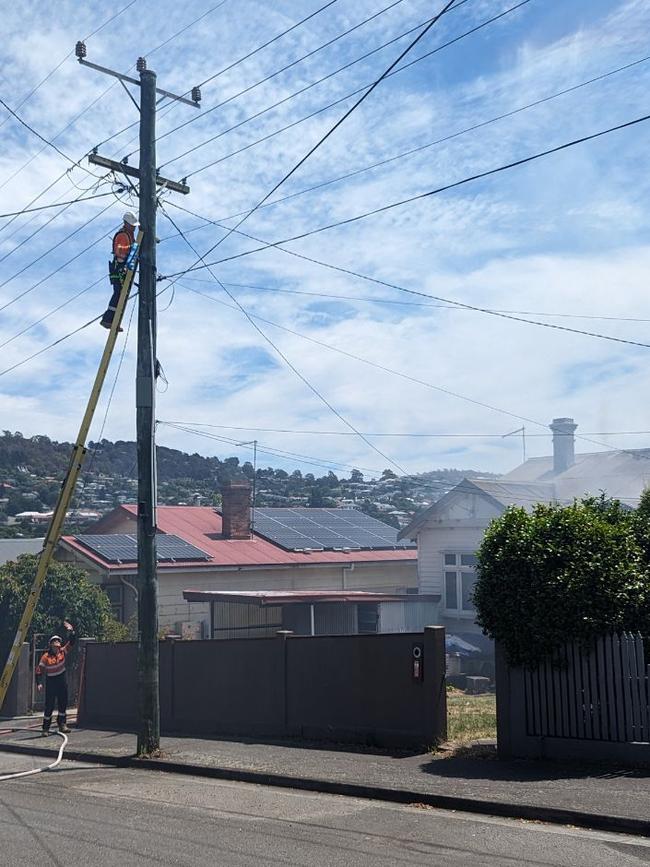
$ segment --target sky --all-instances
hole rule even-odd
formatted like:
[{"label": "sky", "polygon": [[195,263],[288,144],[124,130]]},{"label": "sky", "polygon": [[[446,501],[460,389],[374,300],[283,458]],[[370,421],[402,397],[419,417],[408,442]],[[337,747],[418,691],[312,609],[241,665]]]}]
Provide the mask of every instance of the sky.
[{"label": "sky", "polygon": [[[182,94],[203,81],[201,111],[180,103],[160,103],[157,120],[157,164],[168,179],[188,178],[191,194],[162,193],[157,226],[159,286],[158,355],[167,382],[158,381],[158,444],[207,455],[251,457],[251,440],[258,440],[258,464],[315,472],[414,473],[445,466],[504,473],[522,461],[522,429],[528,457],[550,453],[550,420],[568,415],[578,422],[577,451],[650,446],[650,428],[646,394],[649,348],[562,330],[568,328],[648,344],[649,192],[647,165],[649,122],[643,122],[490,176],[268,249],[246,252],[364,214],[648,114],[650,6],[641,0],[464,0],[443,15],[396,68],[418,61],[385,79],[277,191],[239,226],[238,222],[288,173],[359,98],[348,95],[375,82],[443,5],[422,0],[259,0],[119,2],[115,4],[28,1],[4,9],[4,36],[0,50],[0,98],[33,129],[29,130],[0,105],[0,215],[51,203],[102,194],[100,198],[0,220],[0,427],[64,441],[75,437],[107,333],[92,321],[107,306],[110,238],[136,200],[85,158],[95,146],[106,157],[138,165],[136,108],[117,81],[75,62],[74,43],[86,39],[88,60],[133,75],[137,56],[144,56],[162,88]],[[135,438],[135,358],[137,329],[130,305],[90,438]],[[451,302],[500,311],[555,327],[544,327],[455,306]]]}]

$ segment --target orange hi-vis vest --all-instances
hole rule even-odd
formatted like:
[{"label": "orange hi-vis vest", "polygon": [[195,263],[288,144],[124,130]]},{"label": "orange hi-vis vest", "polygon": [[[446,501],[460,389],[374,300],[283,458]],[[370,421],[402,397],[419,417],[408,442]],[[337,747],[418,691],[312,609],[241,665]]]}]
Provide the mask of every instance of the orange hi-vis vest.
[{"label": "orange hi-vis vest", "polygon": [[47,678],[65,673],[66,661],[66,657],[74,642],[73,640],[69,640],[60,650],[53,654],[48,650],[42,656],[36,669],[35,673],[37,678],[45,674]]},{"label": "orange hi-vis vest", "polygon": [[127,231],[121,230],[115,234],[113,241],[113,254],[120,263],[126,260],[133,242],[133,238]]}]

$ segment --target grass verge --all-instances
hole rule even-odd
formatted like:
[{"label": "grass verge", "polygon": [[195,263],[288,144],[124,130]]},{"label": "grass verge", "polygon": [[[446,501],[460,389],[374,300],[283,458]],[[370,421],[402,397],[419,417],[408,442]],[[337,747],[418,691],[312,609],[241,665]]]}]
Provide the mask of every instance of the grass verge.
[{"label": "grass verge", "polygon": [[496,738],[496,698],[494,694],[476,695],[469,695],[457,690],[452,689],[447,692],[448,724],[448,739],[450,743],[461,745],[465,743],[481,739]]}]

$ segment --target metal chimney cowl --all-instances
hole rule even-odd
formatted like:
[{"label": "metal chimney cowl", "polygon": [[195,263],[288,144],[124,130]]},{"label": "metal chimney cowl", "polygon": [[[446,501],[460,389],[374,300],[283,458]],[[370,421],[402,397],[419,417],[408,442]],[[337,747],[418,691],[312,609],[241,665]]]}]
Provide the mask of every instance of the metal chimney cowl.
[{"label": "metal chimney cowl", "polygon": [[555,418],[549,426],[553,434],[553,470],[556,475],[564,472],[575,463],[575,441],[574,432],[578,428],[573,418],[563,418]]}]

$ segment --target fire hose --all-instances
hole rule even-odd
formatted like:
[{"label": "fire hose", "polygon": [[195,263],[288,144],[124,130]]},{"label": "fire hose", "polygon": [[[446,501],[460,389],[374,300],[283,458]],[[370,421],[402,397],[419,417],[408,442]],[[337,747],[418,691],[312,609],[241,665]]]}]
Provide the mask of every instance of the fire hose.
[{"label": "fire hose", "polygon": [[[56,760],[52,763],[46,766],[0,776],[0,781],[33,775],[46,771],[54,770],[62,761],[64,751],[69,739],[66,734],[57,730],[54,733],[59,735],[62,739]],[[34,732],[33,728],[17,728],[11,728],[11,732],[22,731],[27,731]]]}]

